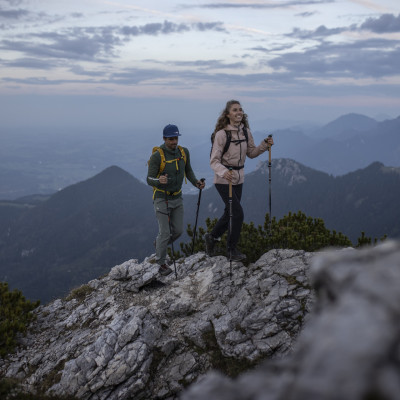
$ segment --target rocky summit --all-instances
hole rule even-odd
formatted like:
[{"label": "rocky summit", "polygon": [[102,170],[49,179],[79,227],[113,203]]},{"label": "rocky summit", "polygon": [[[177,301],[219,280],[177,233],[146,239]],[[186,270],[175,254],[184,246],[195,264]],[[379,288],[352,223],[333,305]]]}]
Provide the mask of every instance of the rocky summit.
[{"label": "rocky summit", "polygon": [[177,278],[172,274],[166,278],[160,278],[153,256],[140,263],[130,260],[113,268],[107,275],[72,291],[67,298],[57,300],[36,310],[36,318],[16,352],[0,362],[1,377],[17,379],[25,391],[92,400],[123,399],[238,400],[360,400],[373,399],[396,400],[400,397],[400,242],[388,241],[377,246],[358,249],[329,250],[313,253],[296,250],[270,250],[253,264],[233,263],[231,276],[229,263],[225,257],[209,257],[201,253],[177,261]]},{"label": "rocky summit", "polygon": [[310,285],[310,264],[315,254],[297,250],[270,250],[253,264],[232,263],[232,276],[229,261],[223,256],[211,257],[201,253],[176,261],[177,273],[161,278],[153,255],[142,262],[131,260],[116,266],[106,275],[74,290],[64,299],[58,299],[35,310],[36,317],[15,353],[0,362],[0,373],[2,377],[17,379],[25,391],[60,396],[68,395],[80,399],[102,400],[125,399],[177,399],[188,386],[211,370],[217,370],[225,376],[235,377],[266,359],[278,359],[290,353],[295,340],[312,308],[315,294]]}]

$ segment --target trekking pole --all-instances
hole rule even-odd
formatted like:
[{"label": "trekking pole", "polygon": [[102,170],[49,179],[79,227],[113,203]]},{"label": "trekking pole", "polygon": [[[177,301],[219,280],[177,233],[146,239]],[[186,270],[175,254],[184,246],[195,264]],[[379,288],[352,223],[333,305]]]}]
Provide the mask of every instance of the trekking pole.
[{"label": "trekking pole", "polygon": [[174,250],[173,240],[172,229],[170,213],[168,202],[168,197],[167,190],[165,190],[165,199],[167,211],[168,220],[170,235],[170,239],[172,251],[172,258],[174,266],[175,274],[177,280],[177,272],[175,259]]},{"label": "trekking pole", "polygon": [[[200,189],[199,192],[198,200],[197,205],[196,217],[195,222],[193,235],[192,248],[191,254],[195,253],[194,252],[195,241],[196,233],[198,218],[200,203],[201,199],[202,189]],[[203,182],[206,180],[203,178],[199,181]]]},{"label": "trekking pole", "polygon": [[[272,168],[271,159],[271,148],[272,146],[270,145],[268,150],[269,152],[269,159],[268,163],[269,173],[269,236],[272,236],[271,228],[272,222],[272,212],[271,187],[271,166]],[[272,138],[272,134],[271,134],[267,136],[270,138]]]},{"label": "trekking pole", "polygon": [[[231,241],[232,231],[232,222],[233,218],[232,205],[232,182],[233,181],[229,180],[229,241]],[[230,279],[232,279],[232,246],[230,242],[229,247],[230,269]],[[232,167],[230,167],[228,171],[232,171]]]}]

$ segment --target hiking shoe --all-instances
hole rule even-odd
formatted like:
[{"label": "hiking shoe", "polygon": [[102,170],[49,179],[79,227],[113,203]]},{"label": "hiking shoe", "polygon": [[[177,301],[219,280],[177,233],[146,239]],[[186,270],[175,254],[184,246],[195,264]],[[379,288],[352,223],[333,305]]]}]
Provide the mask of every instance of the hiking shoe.
[{"label": "hiking shoe", "polygon": [[204,237],[205,241],[206,253],[207,255],[212,256],[213,254],[216,240],[212,235],[211,233],[206,233]]},{"label": "hiking shoe", "polygon": [[164,264],[159,267],[159,273],[164,276],[166,276],[172,273],[173,271],[165,264]]},{"label": "hiking shoe", "polygon": [[246,259],[246,255],[242,253],[235,247],[230,251],[229,249],[227,256],[230,261],[240,261]]}]

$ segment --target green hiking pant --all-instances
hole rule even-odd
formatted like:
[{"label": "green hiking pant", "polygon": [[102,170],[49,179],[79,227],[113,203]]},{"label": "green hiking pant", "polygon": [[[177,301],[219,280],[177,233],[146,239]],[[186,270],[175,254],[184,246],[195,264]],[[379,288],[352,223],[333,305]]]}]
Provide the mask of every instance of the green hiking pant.
[{"label": "green hiking pant", "polygon": [[[156,260],[159,265],[165,264],[168,244],[180,237],[183,231],[183,200],[181,196],[179,199],[168,200],[168,211],[167,213],[167,208],[165,199],[157,198],[154,201],[154,208],[159,227],[159,231],[156,240]],[[168,212],[170,213],[171,231],[170,228],[168,218]]]}]

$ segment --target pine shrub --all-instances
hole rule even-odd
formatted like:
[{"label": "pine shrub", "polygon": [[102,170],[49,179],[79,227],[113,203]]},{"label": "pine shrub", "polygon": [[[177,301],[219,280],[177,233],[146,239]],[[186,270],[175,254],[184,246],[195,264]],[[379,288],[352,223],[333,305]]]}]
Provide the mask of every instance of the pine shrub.
[{"label": "pine shrub", "polygon": [[0,356],[4,356],[15,349],[17,333],[25,333],[28,325],[34,319],[32,312],[39,304],[39,301],[32,302],[26,299],[19,290],[10,291],[7,283],[3,282],[0,282]]},{"label": "pine shrub", "polygon": [[[264,225],[255,226],[253,222],[243,224],[240,239],[238,246],[247,256],[247,262],[254,262],[263,254],[273,248],[305,250],[311,252],[327,247],[344,247],[353,246],[348,237],[339,232],[327,230],[324,221],[320,218],[314,218],[306,216],[303,212],[299,211],[296,213],[290,213],[278,221],[273,217],[270,224],[269,214],[266,214]],[[203,251],[205,250],[204,236],[206,232],[210,232],[217,221],[217,219],[212,220],[207,217],[206,224],[206,229],[200,227],[197,232],[195,241],[194,252]],[[186,257],[192,253],[192,241],[189,243],[181,243],[181,250]],[[223,234],[219,244],[219,252],[224,255],[226,254],[226,241],[227,235]],[[187,232],[189,237],[193,239],[193,229],[188,225]],[[177,251],[176,257],[181,256]]]}]

